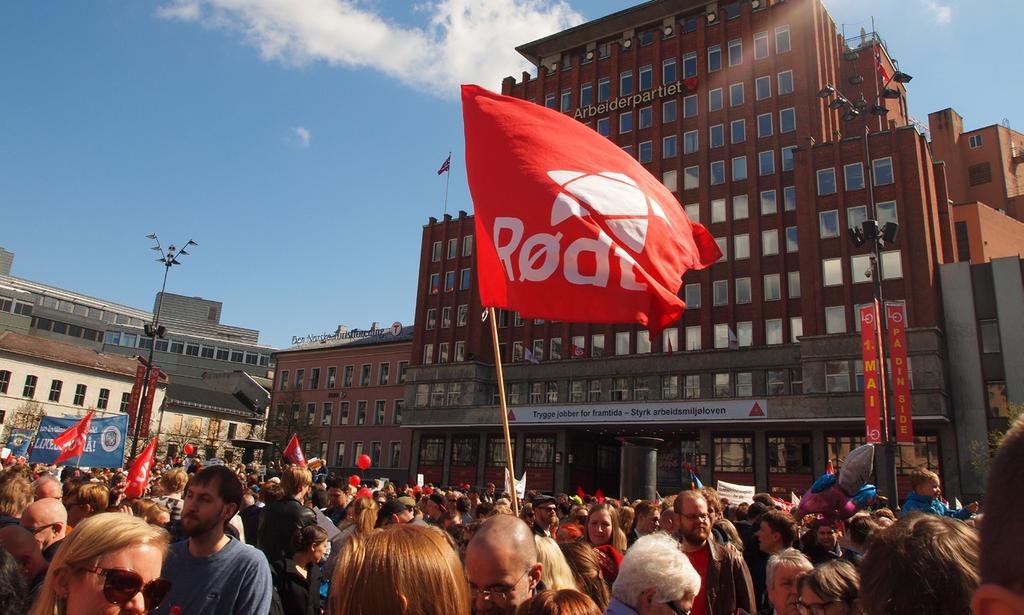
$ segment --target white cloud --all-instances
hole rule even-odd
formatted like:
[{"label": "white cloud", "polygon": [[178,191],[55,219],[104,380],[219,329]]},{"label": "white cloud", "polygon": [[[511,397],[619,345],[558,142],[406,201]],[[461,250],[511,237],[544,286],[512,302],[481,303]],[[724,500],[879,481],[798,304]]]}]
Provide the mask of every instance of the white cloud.
[{"label": "white cloud", "polygon": [[947,24],[951,22],[953,10],[951,6],[939,4],[936,0],[921,0],[923,7],[929,12],[936,23],[941,24]]},{"label": "white cloud", "polygon": [[473,82],[497,91],[503,76],[518,76],[530,66],[513,47],[581,23],[584,19],[563,0],[429,0],[414,7],[428,18],[426,27],[402,26],[373,11],[374,4],[355,0],[306,0],[298,4],[293,0],[173,0],[157,10],[158,17],[194,22],[239,33],[260,51],[262,58],[299,66],[320,60],[344,68],[367,68],[378,70],[414,88],[447,98],[459,96],[458,85]]},{"label": "white cloud", "polygon": [[292,129],[295,135],[298,139],[300,144],[302,148],[308,148],[310,143],[311,137],[311,132],[307,128],[299,126]]}]

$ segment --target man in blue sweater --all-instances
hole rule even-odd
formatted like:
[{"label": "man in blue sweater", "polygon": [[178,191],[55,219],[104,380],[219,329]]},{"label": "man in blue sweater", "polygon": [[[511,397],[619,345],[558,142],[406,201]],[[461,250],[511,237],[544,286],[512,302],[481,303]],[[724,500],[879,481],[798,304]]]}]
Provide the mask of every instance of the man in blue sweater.
[{"label": "man in blue sweater", "polygon": [[901,510],[901,515],[905,516],[915,512],[920,512],[952,517],[963,520],[968,519],[979,510],[979,502],[973,502],[958,510],[951,509],[940,500],[941,492],[938,474],[923,468],[917,468],[910,474],[910,482],[912,491],[908,496]]},{"label": "man in blue sweater", "polygon": [[230,469],[218,465],[205,468],[193,476],[186,488],[180,524],[181,533],[188,539],[171,545],[161,576],[172,583],[171,591],[156,612],[161,615],[177,613],[192,615],[266,615],[270,609],[272,594],[271,572],[266,557],[258,550],[242,543],[224,532],[225,523],[235,515],[242,501],[242,484]]}]

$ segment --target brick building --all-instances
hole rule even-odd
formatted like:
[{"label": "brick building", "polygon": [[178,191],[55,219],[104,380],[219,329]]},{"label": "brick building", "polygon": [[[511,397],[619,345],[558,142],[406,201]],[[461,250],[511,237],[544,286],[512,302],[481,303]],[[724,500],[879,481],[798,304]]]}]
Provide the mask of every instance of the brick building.
[{"label": "brick building", "polygon": [[[658,484],[666,493],[682,484],[682,465],[693,464],[705,481],[718,479],[747,484],[782,495],[806,489],[812,478],[864,441],[863,380],[855,309],[873,298],[867,248],[847,242],[845,229],[869,217],[901,224],[899,240],[881,254],[884,298],[906,304],[916,445],[903,447],[898,465],[905,493],[908,469],[924,465],[942,474],[950,494],[961,490],[959,475],[966,456],[958,447],[946,377],[938,266],[955,259],[945,175],[921,133],[907,121],[904,86],[893,82],[884,117],[865,113],[848,122],[817,93],[830,83],[854,101],[876,99],[875,52],[889,75],[895,70],[884,41],[874,32],[844,40],[819,0],[762,1],[709,4],[697,1],[649,2],[519,47],[538,72],[504,80],[501,91],[575,116],[634,155],[673,192],[690,217],[705,224],[723,248],[723,259],[704,271],[687,273],[681,293],[690,306],[679,321],[654,340],[640,327],[524,320],[515,314],[498,313],[500,346],[512,414],[516,470],[526,469],[530,488],[572,492],[577,486],[613,493],[619,488],[621,439],[636,436],[659,437]],[[504,463],[489,326],[482,322],[474,275],[472,217],[462,212],[424,226],[406,424],[413,427],[412,471],[442,484],[500,480]],[[869,209],[868,182],[872,182],[877,215]]]},{"label": "brick building", "polygon": [[[275,460],[293,433],[297,433],[307,458],[318,457],[326,461],[330,470],[340,475],[359,474],[365,479],[385,477],[402,484],[408,480],[411,431],[402,428],[406,371],[412,347],[413,329],[396,322],[390,329],[380,329],[375,322],[369,330],[351,330],[341,326],[334,334],[301,340],[295,347],[275,353],[276,371],[266,438],[275,444]],[[363,452],[371,456],[372,466],[366,473],[357,468],[356,461]]]}]

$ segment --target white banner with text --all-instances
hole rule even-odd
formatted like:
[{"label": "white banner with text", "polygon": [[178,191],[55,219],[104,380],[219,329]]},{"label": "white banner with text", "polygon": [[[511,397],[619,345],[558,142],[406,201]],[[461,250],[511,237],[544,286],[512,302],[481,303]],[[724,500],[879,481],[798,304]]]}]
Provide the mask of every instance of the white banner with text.
[{"label": "white banner with text", "polygon": [[513,424],[560,424],[631,423],[666,423],[696,421],[741,420],[762,420],[767,418],[768,408],[766,400],[745,400],[684,401],[660,401],[590,404],[527,406],[509,408],[509,421]]}]

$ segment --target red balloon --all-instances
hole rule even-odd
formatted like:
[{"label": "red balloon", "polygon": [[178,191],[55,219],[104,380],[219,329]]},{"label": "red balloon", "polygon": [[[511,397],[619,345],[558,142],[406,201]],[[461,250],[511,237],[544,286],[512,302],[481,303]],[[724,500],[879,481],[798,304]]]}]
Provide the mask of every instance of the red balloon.
[{"label": "red balloon", "polygon": [[183,448],[183,450],[185,454],[190,456],[191,455],[195,452],[195,449],[193,445],[189,443],[186,443]]},{"label": "red balloon", "polygon": [[360,469],[364,471],[371,466],[371,458],[367,454],[363,454],[357,459],[357,464]]},{"label": "red balloon", "polygon": [[362,487],[357,493],[357,497],[361,498],[364,497],[372,497],[372,494],[370,490],[366,487]]},{"label": "red balloon", "polygon": [[357,475],[351,475],[349,479],[349,484],[353,487],[357,487],[361,484],[361,480],[359,476]]}]

